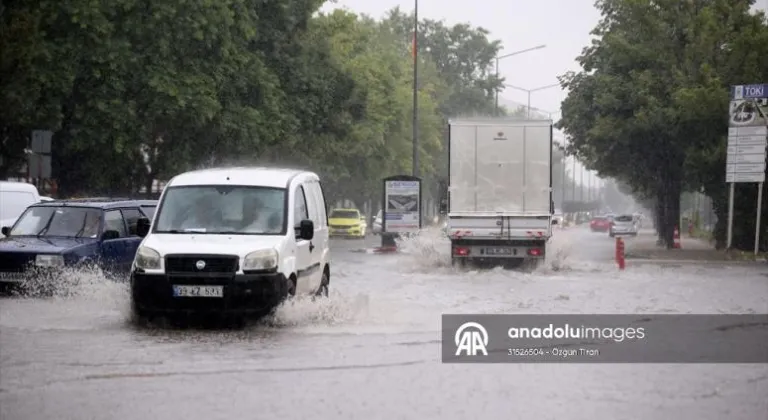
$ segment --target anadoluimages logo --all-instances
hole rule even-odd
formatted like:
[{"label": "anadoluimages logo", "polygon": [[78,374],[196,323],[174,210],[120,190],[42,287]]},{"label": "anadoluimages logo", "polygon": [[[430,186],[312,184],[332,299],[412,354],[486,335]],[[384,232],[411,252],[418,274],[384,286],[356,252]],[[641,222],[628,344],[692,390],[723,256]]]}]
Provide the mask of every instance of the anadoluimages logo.
[{"label": "anadoluimages logo", "polygon": [[487,331],[483,326],[476,322],[466,322],[457,329],[455,336],[455,343],[457,347],[455,355],[458,356],[464,353],[468,356],[476,356],[479,351],[485,356],[488,355],[486,348],[488,344],[488,335]]}]

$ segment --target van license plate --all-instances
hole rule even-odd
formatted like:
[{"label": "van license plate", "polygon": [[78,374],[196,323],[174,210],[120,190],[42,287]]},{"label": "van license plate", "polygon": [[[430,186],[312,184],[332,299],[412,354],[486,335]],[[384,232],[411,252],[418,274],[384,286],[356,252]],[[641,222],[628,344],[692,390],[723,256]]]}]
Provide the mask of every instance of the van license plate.
[{"label": "van license plate", "polygon": [[513,255],[513,248],[486,248],[484,252],[488,255]]},{"label": "van license plate", "polygon": [[173,292],[175,297],[198,297],[219,298],[223,298],[223,286],[202,286],[194,285],[190,286],[182,285],[173,285]]}]

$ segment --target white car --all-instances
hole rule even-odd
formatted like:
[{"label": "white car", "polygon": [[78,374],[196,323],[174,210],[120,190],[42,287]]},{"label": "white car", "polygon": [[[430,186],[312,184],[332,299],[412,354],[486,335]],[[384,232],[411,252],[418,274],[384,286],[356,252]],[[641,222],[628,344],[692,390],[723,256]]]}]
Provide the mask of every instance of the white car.
[{"label": "white car", "polygon": [[372,233],[375,234],[381,234],[382,232],[382,210],[379,210],[374,219],[372,229]]},{"label": "white car", "polygon": [[[31,205],[40,202],[41,198],[37,189],[34,185],[21,182],[0,181],[0,227],[12,227],[20,215]],[[5,236],[0,233],[0,238]]]},{"label": "white car", "polygon": [[614,217],[609,230],[609,236],[614,237],[618,235],[627,235],[636,236],[638,231],[635,216],[627,214],[623,214],[618,216]]},{"label": "white car", "polygon": [[310,172],[269,168],[219,168],[187,172],[171,179],[162,193],[153,221],[140,219],[136,232],[144,238],[133,262],[130,284],[133,314],[140,319],[163,313],[186,312],[207,312],[237,315],[265,315],[290,296],[301,294],[327,296],[330,284],[330,252],[325,200],[318,175]]}]

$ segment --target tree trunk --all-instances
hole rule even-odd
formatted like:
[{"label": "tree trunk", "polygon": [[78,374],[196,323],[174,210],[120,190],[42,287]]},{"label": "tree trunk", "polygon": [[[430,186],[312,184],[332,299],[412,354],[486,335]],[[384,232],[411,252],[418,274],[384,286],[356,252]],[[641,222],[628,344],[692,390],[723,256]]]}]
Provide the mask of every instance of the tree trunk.
[{"label": "tree trunk", "polygon": [[655,227],[657,234],[657,245],[661,246],[665,245],[665,231],[666,233],[665,225],[665,205],[666,199],[662,190],[657,193],[656,208],[655,215]]}]

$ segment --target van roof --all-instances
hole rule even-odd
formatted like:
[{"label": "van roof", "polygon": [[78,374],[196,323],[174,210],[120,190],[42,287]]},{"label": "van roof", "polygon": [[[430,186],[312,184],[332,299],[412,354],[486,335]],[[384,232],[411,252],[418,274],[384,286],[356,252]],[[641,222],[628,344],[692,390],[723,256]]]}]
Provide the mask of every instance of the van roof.
[{"label": "van roof", "polygon": [[230,167],[226,168],[214,168],[192,171],[178,175],[169,181],[167,187],[178,186],[203,185],[231,185],[260,186],[276,188],[286,188],[289,182],[298,175],[305,174],[315,179],[319,179],[315,173],[300,170],[281,168],[255,167]]},{"label": "van roof", "polygon": [[39,193],[35,185],[24,182],[6,181],[0,181],[0,191],[19,191],[32,192]]}]

